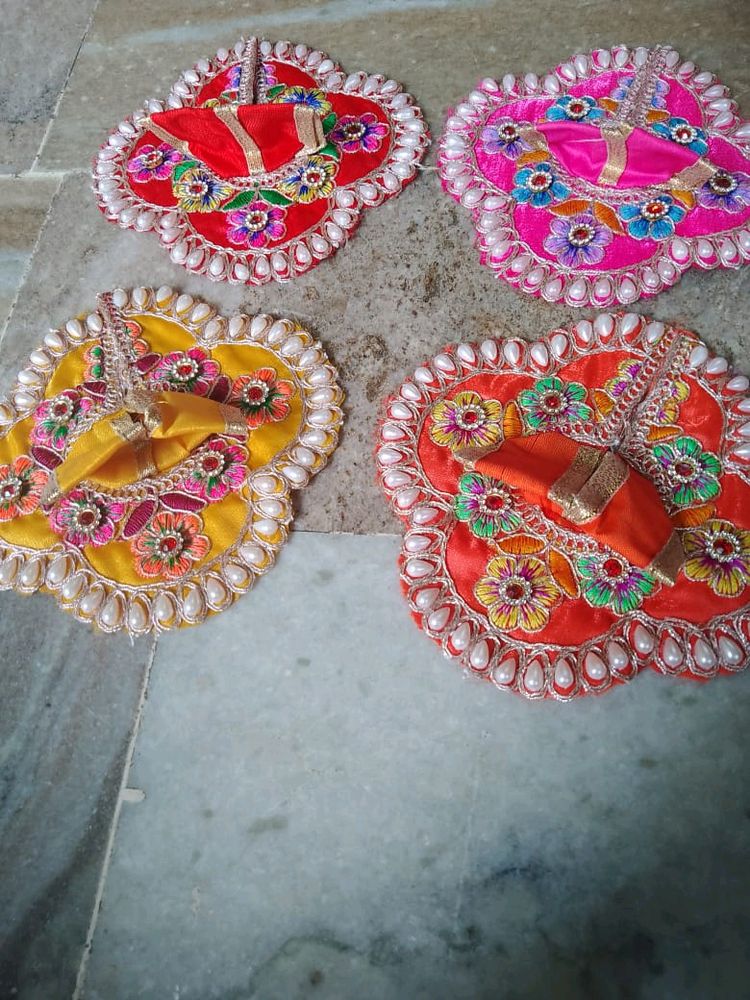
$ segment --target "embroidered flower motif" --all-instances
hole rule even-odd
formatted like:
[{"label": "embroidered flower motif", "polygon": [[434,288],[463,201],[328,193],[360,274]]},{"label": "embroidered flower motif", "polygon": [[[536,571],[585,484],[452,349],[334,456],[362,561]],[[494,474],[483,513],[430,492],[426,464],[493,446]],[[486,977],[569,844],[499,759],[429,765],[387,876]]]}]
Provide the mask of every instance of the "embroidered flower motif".
[{"label": "embroidered flower motif", "polygon": [[608,394],[617,400],[630,387],[633,381],[639,374],[643,367],[643,361],[631,357],[620,362],[617,366],[615,375],[604,383],[604,388]]},{"label": "embroidered flower motif", "polygon": [[518,557],[499,556],[492,559],[486,567],[486,575],[477,582],[474,589],[475,597],[487,608],[490,621],[497,629],[531,632],[539,631],[548,622],[550,610],[558,601],[561,593],[548,573],[545,563],[535,557]]},{"label": "embroidered flower motif", "polygon": [[569,218],[554,218],[551,223],[550,234],[544,241],[544,248],[550,253],[556,255],[562,264],[568,267],[574,267],[599,263],[605,257],[605,248],[612,242],[612,234],[609,228],[598,223],[591,214],[585,213]]},{"label": "embroidered flower motif", "polygon": [[685,215],[685,209],[679,206],[670,195],[661,194],[640,205],[627,204],[620,206],[620,217],[625,223],[629,235],[636,239],[647,239],[664,240],[674,233],[676,224],[680,222]]},{"label": "embroidered flower motif", "polygon": [[440,401],[434,405],[431,412],[432,422],[429,433],[432,439],[439,445],[448,447],[454,450],[467,447],[486,447],[500,442],[502,438],[502,423],[503,407],[499,401],[492,399],[485,399],[475,392],[464,390],[451,399]]},{"label": "embroidered flower motif", "polygon": [[708,144],[706,134],[704,130],[689,123],[687,119],[680,117],[672,117],[663,122],[657,122],[651,125],[653,132],[662,137],[687,148],[700,157],[708,151]]},{"label": "embroidered flower motif", "polygon": [[294,394],[293,383],[279,379],[276,371],[272,368],[267,367],[256,370],[250,374],[241,376],[234,380],[231,393],[232,402],[240,408],[246,416],[248,427],[254,429],[265,423],[280,421],[286,418],[290,412],[289,398]]},{"label": "embroidered flower motif", "polygon": [[604,110],[598,107],[595,99],[587,96],[575,96],[567,95],[558,99],[547,109],[546,118],[550,121],[560,121],[569,120],[581,122],[593,122],[603,118],[605,114]]},{"label": "embroidered flower motif", "polygon": [[460,478],[458,485],[459,492],[454,501],[454,511],[458,521],[467,522],[470,530],[476,537],[489,538],[501,533],[513,532],[521,526],[522,520],[518,513],[513,509],[514,505],[510,490],[499,481],[474,473],[467,473]]},{"label": "embroidered flower motif", "polygon": [[58,395],[41,403],[37,408],[34,415],[35,423],[30,435],[33,443],[59,449],[63,447],[69,434],[76,426],[80,417],[86,414],[93,406],[92,400],[82,397],[76,390],[65,390]]},{"label": "embroidered flower motif", "polygon": [[153,180],[163,180],[170,177],[176,164],[183,160],[183,155],[167,143],[160,143],[157,147],[152,144],[146,144],[140,147],[138,154],[130,159],[127,164],[127,171],[136,182],[143,183]]},{"label": "embroidered flower motif", "polygon": [[616,555],[594,555],[581,557],[578,561],[577,567],[581,578],[583,596],[593,607],[606,607],[618,614],[624,614],[634,610],[642,604],[643,599],[653,593],[656,586],[656,579],[644,570],[631,566],[622,558]]},{"label": "embroidered flower motif", "polygon": [[728,521],[716,519],[707,521],[698,528],[689,530],[682,535],[683,547],[687,558],[683,566],[684,573],[690,580],[706,582],[717,595],[727,597],[737,597],[750,581],[750,531],[738,528]]},{"label": "embroidered flower motif", "polygon": [[388,126],[378,120],[375,114],[367,112],[358,117],[349,115],[341,117],[337,122],[329,137],[342,151],[355,153],[360,151],[373,152],[378,150],[389,131]]},{"label": "embroidered flower motif", "polygon": [[592,409],[582,401],[586,398],[586,389],[582,384],[574,382],[565,382],[554,375],[537,381],[533,388],[521,391],[518,396],[518,402],[524,410],[527,423],[536,430],[547,430],[555,427],[558,423],[592,419]]},{"label": "embroidered flower motif", "polygon": [[533,165],[524,167],[514,175],[514,187],[511,191],[511,195],[517,202],[522,204],[526,203],[538,208],[544,207],[567,198],[570,192],[566,186],[556,179],[551,166],[548,162],[544,161]]},{"label": "embroidered flower motif", "polygon": [[179,207],[185,212],[210,212],[216,210],[224,199],[233,194],[233,189],[230,185],[220,182],[206,171],[198,167],[186,169],[177,180],[173,181],[173,192],[178,201]]},{"label": "embroidered flower motif", "polygon": [[687,435],[670,442],[654,446],[652,453],[665,473],[671,491],[674,504],[682,506],[710,500],[719,495],[720,489],[718,478],[721,473],[721,466],[718,458],[712,452],[704,451],[697,440]]},{"label": "embroidered flower motif", "polygon": [[220,365],[208,356],[202,349],[196,347],[183,351],[173,351],[162,357],[156,366],[146,377],[151,381],[157,383],[165,383],[170,390],[184,391],[203,396],[207,394],[213,382],[220,373]]},{"label": "embroidered flower motif", "polygon": [[74,546],[81,547],[88,545],[99,547],[111,541],[115,537],[116,523],[124,516],[125,504],[109,500],[103,496],[86,489],[75,489],[63,497],[52,510],[49,517],[52,528]]},{"label": "embroidered flower motif", "polygon": [[[237,91],[240,85],[242,70],[242,64],[238,63],[230,68],[227,78],[225,89],[228,91]],[[266,88],[270,87],[278,83],[275,73],[275,67],[271,64],[263,62],[261,66],[263,76],[263,80]]]},{"label": "embroidered flower motif", "polygon": [[530,144],[524,139],[517,124],[510,119],[502,119],[488,126],[484,127],[481,133],[481,141],[484,152],[490,154],[503,153],[511,159],[516,159],[524,152],[531,148]]},{"label": "embroidered flower motif", "polygon": [[663,397],[659,403],[652,421],[659,426],[675,423],[678,418],[680,405],[688,398],[690,390],[688,384],[677,378],[671,380],[668,394]]},{"label": "embroidered flower motif", "polygon": [[299,104],[313,108],[324,118],[332,111],[332,105],[322,90],[304,88],[300,86],[286,86],[271,99],[273,103]]},{"label": "embroidered flower motif", "polygon": [[331,194],[334,188],[333,179],[337,166],[334,160],[316,155],[311,155],[295,172],[277,183],[276,187],[279,192],[294,202],[309,203],[321,197],[326,197]]},{"label": "embroidered flower motif", "polygon": [[742,212],[750,203],[750,176],[741,172],[730,172],[723,170],[718,170],[696,193],[698,203],[705,208],[720,209],[733,213]]},{"label": "embroidered flower motif", "polygon": [[211,502],[220,500],[230,492],[240,489],[245,479],[247,454],[246,450],[238,445],[228,444],[219,439],[213,439],[208,443],[207,447],[198,457],[192,469],[182,484],[184,489],[199,496],[203,499]]},{"label": "embroidered flower motif", "polygon": [[237,245],[259,248],[264,246],[270,241],[283,238],[286,232],[284,223],[285,209],[257,200],[242,208],[227,214],[227,234],[229,241]]},{"label": "embroidered flower motif", "polygon": [[137,572],[146,577],[164,577],[168,579],[175,579],[190,571],[194,563],[200,561],[210,550],[210,539],[201,533],[203,525],[198,515],[161,512],[154,517],[149,524],[131,543],[131,550],[136,557],[135,562]]},{"label": "embroidered flower motif", "polygon": [[9,464],[0,465],[0,522],[8,521],[16,517],[32,513],[39,507],[41,495],[48,478],[47,473],[36,467],[31,459],[25,455],[21,455]]},{"label": "embroidered flower motif", "polygon": [[[104,358],[104,350],[100,343],[95,343],[84,353],[85,368],[84,381],[101,380],[105,377]],[[149,344],[139,335],[143,332],[141,326],[134,320],[124,320],[124,325],[131,341],[130,347],[136,359],[143,356],[149,351]]]},{"label": "embroidered flower motif", "polygon": [[[655,82],[654,94],[651,100],[651,107],[658,109],[665,109],[667,105],[665,98],[669,91],[669,84],[658,78]],[[612,99],[619,102],[626,98],[634,81],[634,77],[625,77],[620,80],[617,86],[610,95]]]}]

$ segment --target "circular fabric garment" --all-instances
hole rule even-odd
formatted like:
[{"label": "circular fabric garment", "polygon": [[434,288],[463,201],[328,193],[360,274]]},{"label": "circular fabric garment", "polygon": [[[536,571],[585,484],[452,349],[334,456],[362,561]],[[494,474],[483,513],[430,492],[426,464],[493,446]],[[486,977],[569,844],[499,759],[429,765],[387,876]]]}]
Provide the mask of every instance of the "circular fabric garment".
[{"label": "circular fabric garment", "polygon": [[527,697],[564,699],[607,690],[649,666],[660,672],[702,680],[746,667],[750,645],[750,402],[747,377],[735,374],[692,333],[630,314],[603,314],[530,344],[515,339],[449,346],[414,372],[386,402],[377,448],[378,475],[389,501],[406,528],[400,560],[401,583],[416,623],[467,670]]},{"label": "circular fabric garment", "polygon": [[530,294],[574,306],[628,304],[673,285],[688,268],[738,268],[750,258],[750,123],[742,120],[728,91],[712,73],[700,71],[668,47],[630,49],[620,46],[578,55],[546,74],[484,80],[449,116],[440,142],[439,169],[444,189],[472,212],[481,259],[497,276]]},{"label": "circular fabric garment", "polygon": [[230,605],[272,566],[293,518],[291,495],[323,467],[337,444],[343,396],[335,372],[318,343],[294,322],[262,315],[222,317],[206,303],[163,286],[157,291],[140,287],[129,293],[120,288],[100,296],[97,309],[48,334],[0,407],[0,589],[51,592],[63,609],[109,633],[122,629],[136,635],[199,622]]},{"label": "circular fabric garment", "polygon": [[354,232],[365,209],[379,205],[413,180],[430,140],[420,110],[394,80],[361,72],[348,75],[322,52],[291,43],[250,40],[198,62],[178,79],[166,101],[152,100],[114,130],[94,161],[94,188],[102,213],[124,228],[156,232],[175,262],[213,279],[257,285],[273,280],[286,281],[309,270],[341,247]]}]

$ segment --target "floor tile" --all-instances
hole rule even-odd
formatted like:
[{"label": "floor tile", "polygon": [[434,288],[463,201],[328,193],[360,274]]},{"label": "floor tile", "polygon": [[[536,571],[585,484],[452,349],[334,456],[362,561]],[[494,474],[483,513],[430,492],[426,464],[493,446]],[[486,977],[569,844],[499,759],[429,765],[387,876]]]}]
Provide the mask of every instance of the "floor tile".
[{"label": "floor tile", "polygon": [[739,995],[750,971],[746,942],[750,926],[747,817],[750,783],[743,763],[750,676],[722,679],[704,686],[649,675],[601,698],[567,704],[530,704],[463,675],[415,629],[397,592],[394,537],[364,538],[297,533],[270,574],[231,611],[202,626],[199,645],[189,630],[160,642],[130,781],[145,797],[123,811],[88,970],[86,999],[178,997],[182,1000],[240,1000],[455,998],[698,998]]},{"label": "floor tile", "polygon": [[3,83],[0,91],[0,173],[17,173],[30,168],[41,146],[69,73],[73,66],[96,0],[66,0],[65,4],[50,0],[34,0],[33,4],[13,3],[3,4],[0,55],[3,73]]},{"label": "floor tile", "polygon": [[0,594],[0,639],[3,683],[0,701],[0,866],[3,904],[0,913],[0,996],[36,1000],[71,996],[94,903],[103,858],[123,770],[125,753],[151,648],[145,640],[132,645],[124,638],[95,634],[57,609],[50,598]]}]

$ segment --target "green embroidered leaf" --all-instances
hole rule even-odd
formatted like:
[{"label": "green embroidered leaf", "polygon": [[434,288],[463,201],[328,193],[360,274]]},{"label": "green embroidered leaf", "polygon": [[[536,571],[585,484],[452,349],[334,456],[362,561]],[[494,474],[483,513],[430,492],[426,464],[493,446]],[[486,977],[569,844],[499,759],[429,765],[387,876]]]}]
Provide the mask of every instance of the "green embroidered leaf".
[{"label": "green embroidered leaf", "polygon": [[285,206],[292,204],[292,201],[277,191],[268,189],[270,190],[260,190],[258,193],[262,199],[271,204]]},{"label": "green embroidered leaf", "polygon": [[242,191],[228,202],[221,206],[221,211],[231,211],[242,207],[249,204],[257,198],[257,193],[249,191]]},{"label": "green embroidered leaf", "polygon": [[282,84],[280,85],[276,85],[270,88],[266,92],[266,99],[271,100],[285,90],[285,86]]},{"label": "green embroidered leaf", "polygon": [[334,143],[328,143],[317,152],[317,155],[328,157],[336,160],[340,160],[340,151]]},{"label": "green embroidered leaf", "polygon": [[325,134],[329,133],[334,127],[336,123],[337,119],[335,112],[332,112],[325,117],[322,122],[323,130]]},{"label": "green embroidered leaf", "polygon": [[188,170],[198,166],[198,162],[196,161],[187,160],[180,163],[174,168],[173,175],[173,180],[179,180],[182,175]]}]

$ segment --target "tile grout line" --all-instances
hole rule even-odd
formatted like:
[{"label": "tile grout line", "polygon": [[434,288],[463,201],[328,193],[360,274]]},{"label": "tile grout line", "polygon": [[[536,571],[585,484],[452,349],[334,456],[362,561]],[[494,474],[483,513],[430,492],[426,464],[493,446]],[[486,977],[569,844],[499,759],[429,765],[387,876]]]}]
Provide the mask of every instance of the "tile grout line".
[{"label": "tile grout line", "polygon": [[92,946],[114,849],[114,845],[125,793],[127,787],[144,710],[147,698],[150,678],[158,641],[155,640],[150,651],[136,709],[132,731],[128,743],[122,775],[106,845],[91,916],[78,970],[74,991],[70,1000],[82,1000],[89,959],[92,951]]}]

